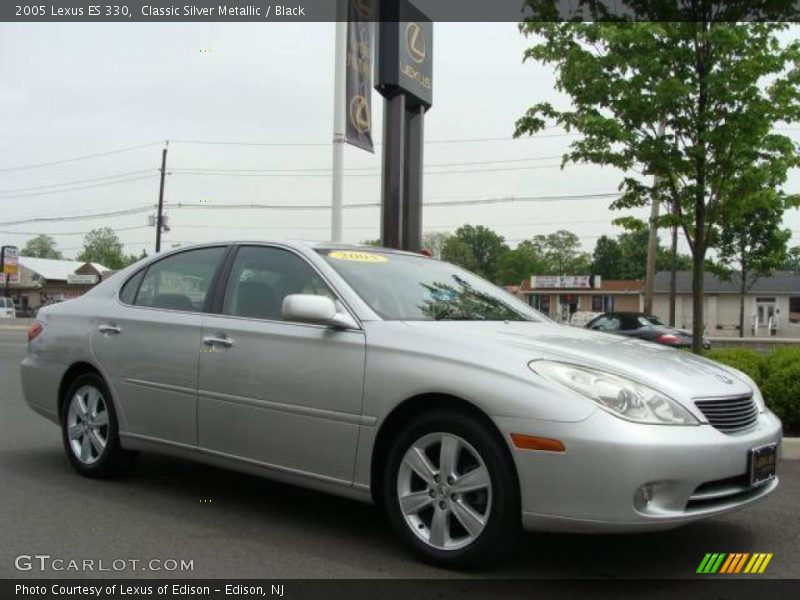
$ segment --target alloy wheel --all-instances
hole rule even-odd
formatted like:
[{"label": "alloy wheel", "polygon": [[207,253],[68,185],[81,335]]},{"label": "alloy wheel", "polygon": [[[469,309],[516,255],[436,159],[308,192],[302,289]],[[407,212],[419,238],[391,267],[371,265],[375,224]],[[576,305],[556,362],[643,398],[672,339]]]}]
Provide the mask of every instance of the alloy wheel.
[{"label": "alloy wheel", "polygon": [[466,440],[454,434],[439,432],[425,435],[416,441],[408,448],[398,469],[397,484],[397,496],[402,514],[409,528],[426,544],[439,550],[456,550],[470,545],[480,536],[487,524],[491,513],[492,489],[490,474],[482,457]]},{"label": "alloy wheel", "polygon": [[82,464],[91,465],[97,462],[101,457],[108,443],[109,417],[105,399],[102,393],[93,386],[87,385],[81,387],[75,392],[70,401],[67,417],[67,432],[70,447],[74,455]]}]

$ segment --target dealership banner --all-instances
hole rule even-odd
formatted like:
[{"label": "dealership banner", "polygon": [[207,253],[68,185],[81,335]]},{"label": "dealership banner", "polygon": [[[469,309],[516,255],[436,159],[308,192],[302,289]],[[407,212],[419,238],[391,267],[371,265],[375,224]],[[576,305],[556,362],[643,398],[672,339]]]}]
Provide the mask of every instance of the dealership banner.
[{"label": "dealership banner", "polygon": [[345,142],[374,153],[372,135],[372,104],[371,99],[372,91],[375,26],[374,21],[376,0],[348,0],[347,54],[346,59],[346,101],[345,105],[346,115]]}]

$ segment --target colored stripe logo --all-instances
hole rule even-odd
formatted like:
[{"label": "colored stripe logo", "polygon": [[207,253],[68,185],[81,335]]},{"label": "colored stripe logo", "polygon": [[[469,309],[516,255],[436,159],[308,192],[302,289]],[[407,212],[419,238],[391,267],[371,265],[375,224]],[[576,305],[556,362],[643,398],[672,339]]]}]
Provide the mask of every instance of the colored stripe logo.
[{"label": "colored stripe logo", "polygon": [[773,557],[773,553],[706,553],[696,571],[699,574],[737,574],[741,573],[750,574],[760,574],[765,572],[767,566]]}]

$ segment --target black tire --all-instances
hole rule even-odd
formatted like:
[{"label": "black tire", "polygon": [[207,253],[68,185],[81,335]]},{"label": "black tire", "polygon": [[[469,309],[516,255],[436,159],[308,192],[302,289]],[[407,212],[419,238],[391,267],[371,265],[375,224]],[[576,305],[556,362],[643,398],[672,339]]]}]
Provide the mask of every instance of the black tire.
[{"label": "black tire", "polygon": [[[109,478],[127,473],[133,465],[137,456],[136,452],[128,451],[121,448],[118,433],[118,422],[113,402],[108,387],[102,377],[95,373],[85,373],[75,378],[68,387],[62,400],[61,421],[62,439],[67,457],[74,468],[81,474],[90,478]],[[107,418],[107,426],[101,428],[106,440],[105,446],[101,451],[97,451],[95,447],[89,451],[97,456],[92,456],[92,462],[82,461],[73,449],[69,435],[70,405],[73,399],[81,389],[93,388],[99,392],[104,405]]]},{"label": "black tire", "polygon": [[[409,548],[425,561],[441,567],[474,569],[487,568],[506,559],[519,540],[521,532],[520,496],[516,471],[507,450],[487,425],[470,415],[450,410],[443,410],[423,414],[412,420],[394,439],[383,470],[382,493],[383,504],[392,527]],[[480,534],[470,543],[464,547],[453,549],[439,549],[426,542],[414,531],[401,510],[398,492],[398,477],[402,462],[408,450],[414,443],[428,435],[439,433],[455,435],[467,442],[480,456],[488,470],[491,483],[491,503],[486,507],[488,517]]]}]

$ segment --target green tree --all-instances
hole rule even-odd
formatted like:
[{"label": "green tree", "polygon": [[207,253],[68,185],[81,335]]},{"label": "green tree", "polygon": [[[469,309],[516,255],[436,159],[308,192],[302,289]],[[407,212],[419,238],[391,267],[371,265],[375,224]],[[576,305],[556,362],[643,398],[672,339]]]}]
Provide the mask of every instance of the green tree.
[{"label": "green tree", "polygon": [[62,253],[56,249],[57,244],[54,238],[48,235],[41,234],[29,239],[21,251],[21,255],[29,257],[55,259],[63,259]]},{"label": "green tree", "polygon": [[[654,195],[675,206],[675,212],[664,216],[652,226],[680,223],[693,256],[693,351],[701,352],[704,323],[704,269],[708,249],[720,222],[721,207],[738,187],[737,177],[746,165],[758,164],[769,170],[778,187],[785,182],[787,170],[800,162],[794,145],[788,137],[775,133],[775,123],[798,121],[800,114],[800,41],[795,39],[783,44],[776,34],[789,26],[785,23],[769,22],[732,23],[748,19],[725,12],[724,22],[710,22],[707,2],[670,3],[676,12],[673,18],[632,23],[547,23],[534,16],[520,26],[523,33],[537,40],[525,53],[525,58],[555,66],[557,89],[571,97],[573,106],[563,111],[546,102],[533,105],[516,124],[516,135],[535,134],[553,120],[568,130],[580,133],[564,157],[564,162],[587,162],[616,167],[626,172],[615,208],[644,207]],[[635,10],[646,10],[650,3],[627,2]],[[731,3],[746,11],[750,3]]]},{"label": "green tree", "polygon": [[535,236],[532,241],[541,248],[545,259],[547,263],[546,274],[555,275],[571,275],[588,274],[592,267],[592,259],[590,254],[582,251],[580,241],[577,235],[569,231],[560,230],[551,234]]},{"label": "green tree", "polygon": [[432,257],[437,259],[441,259],[446,242],[451,237],[450,233],[438,231],[428,231],[423,233],[422,238],[422,248],[430,252]]},{"label": "green tree", "polygon": [[524,280],[535,274],[542,274],[549,271],[549,265],[540,244],[532,240],[526,240],[519,243],[517,247],[506,252],[500,260],[498,279],[503,285],[518,285]]},{"label": "green tree", "polygon": [[113,270],[123,268],[126,264],[126,258],[123,252],[123,245],[115,232],[109,227],[104,227],[91,230],[85,237],[82,252],[78,256],[78,260],[88,262],[94,262],[99,263]]},{"label": "green tree", "polygon": [[131,254],[126,256],[124,260],[124,266],[126,267],[148,257],[147,251],[143,249],[140,255]]},{"label": "green tree", "polygon": [[454,235],[447,239],[442,250],[442,259],[459,265],[472,271],[481,276],[494,282],[499,282],[499,267],[501,258],[509,249],[505,242],[504,238],[488,228],[481,225],[464,225],[457,230]]},{"label": "green tree", "polygon": [[599,275],[604,279],[620,279],[620,264],[622,260],[622,254],[618,241],[603,234],[597,241],[593,253],[593,274]]},{"label": "green tree", "polygon": [[782,264],[781,270],[785,270],[789,271],[800,272],[800,246],[795,246],[788,250],[786,258],[783,265]]},{"label": "green tree", "polygon": [[[601,236],[598,240],[594,250],[593,272],[607,279],[641,279],[645,276],[646,268],[647,246],[649,234],[649,229],[638,229],[622,234],[615,240],[607,236]],[[657,245],[656,266],[657,271],[665,271],[670,269],[672,259],[671,252],[662,246],[659,241]],[[676,270],[691,270],[691,257],[679,253],[676,258]]]},{"label": "green tree", "polygon": [[791,236],[791,230],[781,228],[785,207],[783,198],[773,189],[764,189],[757,193],[742,196],[737,200],[731,199],[722,206],[721,225],[717,233],[716,245],[718,249],[717,266],[716,272],[724,279],[735,281],[739,289],[740,300],[739,313],[739,336],[744,337],[745,317],[745,296],[759,278],[770,274],[781,267],[787,258],[787,244]]}]

